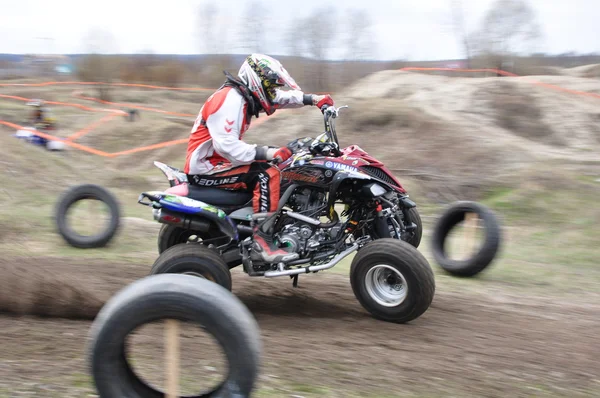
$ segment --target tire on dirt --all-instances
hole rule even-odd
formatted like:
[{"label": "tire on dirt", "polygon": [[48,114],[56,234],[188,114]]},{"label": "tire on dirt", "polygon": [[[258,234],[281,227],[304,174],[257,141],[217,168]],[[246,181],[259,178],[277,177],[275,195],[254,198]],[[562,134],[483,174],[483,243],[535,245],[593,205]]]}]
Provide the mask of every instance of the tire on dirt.
[{"label": "tire on dirt", "polygon": [[406,241],[414,247],[418,248],[420,244],[422,236],[422,221],[419,213],[416,207],[412,207],[414,208],[409,208],[407,212],[409,213],[410,220],[416,224],[416,228],[414,232],[414,235],[407,239]]},{"label": "tire on dirt", "polygon": [[199,244],[187,244],[183,243],[171,247],[163,252],[158,258],[153,265],[150,274],[163,274],[168,273],[183,274],[187,274],[206,279],[218,284],[228,290],[232,291],[232,278],[229,268],[221,256],[214,250],[206,246]]},{"label": "tire on dirt", "polygon": [[255,319],[239,299],[222,287],[209,281],[184,275],[149,275],[127,286],[110,299],[97,316],[90,330],[87,353],[93,379],[100,397],[158,398],[164,396],[163,392],[155,390],[136,375],[126,358],[126,338],[137,328],[145,324],[163,319],[175,319],[201,325],[221,346],[228,363],[229,372],[227,380],[202,397],[249,397],[258,378],[262,345],[259,328]]},{"label": "tire on dirt", "polygon": [[[361,249],[353,259],[350,271],[351,286],[355,296],[363,307],[377,319],[397,323],[406,323],[419,317],[429,308],[435,293],[435,280],[433,272],[428,262],[420,252],[407,242],[390,238],[385,238],[370,242]],[[398,271],[407,283],[402,283],[400,287],[405,289],[405,297],[397,303],[384,305],[374,298],[368,287],[368,280],[371,274],[371,272],[391,272]]]},{"label": "tire on dirt", "polygon": [[[501,239],[501,228],[499,220],[494,213],[488,208],[480,203],[468,201],[460,201],[452,204],[447,208],[436,222],[431,239],[431,245],[434,258],[437,263],[446,271],[451,274],[456,276],[469,277],[476,275],[488,267],[493,261],[499,251]],[[485,231],[485,239],[483,244],[477,253],[473,256],[464,260],[456,260],[448,258],[445,248],[446,239],[451,230],[459,223],[464,220],[466,213],[477,213],[483,224]]]},{"label": "tire on dirt", "polygon": [[[55,213],[55,219],[57,227],[59,233],[68,244],[74,247],[86,249],[87,248],[97,248],[106,246],[108,242],[112,239],[118,230],[120,225],[120,207],[118,202],[114,195],[104,188],[98,185],[92,184],[85,184],[75,186],[70,188],[62,194],[58,201]],[[110,219],[108,227],[104,231],[92,236],[88,236],[80,235],[71,228],[67,223],[66,216],[69,209],[76,201],[91,199],[99,200],[107,205],[110,212]]]}]

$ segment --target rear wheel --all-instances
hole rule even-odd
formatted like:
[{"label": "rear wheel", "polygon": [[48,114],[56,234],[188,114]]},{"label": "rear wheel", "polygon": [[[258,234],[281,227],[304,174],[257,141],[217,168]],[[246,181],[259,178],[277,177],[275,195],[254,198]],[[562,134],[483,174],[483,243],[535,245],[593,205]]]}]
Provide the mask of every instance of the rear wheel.
[{"label": "rear wheel", "polygon": [[422,315],[429,307],[433,299],[435,290],[435,281],[433,272],[427,260],[412,246],[406,242],[395,239],[385,238],[370,242],[358,252],[352,263],[350,273],[351,286],[356,297],[363,307],[377,319],[397,323],[404,323],[415,319]]},{"label": "rear wheel", "polygon": [[158,248],[159,254],[163,253],[166,250],[171,247],[181,243],[200,243],[206,239],[210,239],[210,234],[183,228],[172,225],[164,224],[161,228],[158,237]]},{"label": "rear wheel", "polygon": [[209,280],[222,286],[231,291],[232,289],[232,280],[229,268],[221,256],[213,250],[203,245],[196,245],[178,244],[164,251],[155,262],[152,267],[150,274],[160,274],[169,273],[184,274],[198,277]]},{"label": "rear wheel", "polygon": [[[161,229],[158,236],[158,251],[160,255],[169,248],[179,244],[197,244],[208,245],[208,243],[212,243],[216,245],[222,243],[220,239],[215,238],[227,237],[218,231],[213,231],[212,229],[207,232],[201,232],[183,228],[172,225],[164,224]],[[230,269],[239,266],[241,263],[241,256],[235,255],[236,249],[234,252],[225,254],[224,259]]]}]

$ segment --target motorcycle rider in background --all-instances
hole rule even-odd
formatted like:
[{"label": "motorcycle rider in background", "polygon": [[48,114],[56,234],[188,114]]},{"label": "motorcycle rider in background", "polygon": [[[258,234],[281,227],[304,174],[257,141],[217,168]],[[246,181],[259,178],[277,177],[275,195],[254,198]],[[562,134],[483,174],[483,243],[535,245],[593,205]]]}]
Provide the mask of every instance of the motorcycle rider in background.
[{"label": "motorcycle rider in background", "polygon": [[27,105],[33,107],[33,112],[32,112],[29,120],[33,125],[42,129],[54,127],[55,120],[50,113],[49,109],[45,105],[44,101],[39,99],[34,99],[27,103]]},{"label": "motorcycle rider in background", "polygon": [[[226,82],[205,101],[198,115],[189,138],[184,172],[188,175],[189,184],[202,185],[224,189],[253,191],[253,212],[273,212],[277,210],[280,193],[280,170],[266,161],[283,162],[293,155],[289,148],[251,145],[241,140],[248,129],[253,116],[257,118],[262,111],[268,116],[273,114],[277,109],[302,107],[308,105],[315,105],[319,108],[334,104],[330,95],[305,94],[279,61],[269,56],[261,54],[251,54],[245,60],[239,70],[237,78],[226,72]],[[289,252],[276,246],[273,241],[270,217],[254,229],[251,259],[256,262],[271,263],[287,262],[298,258],[298,254]],[[285,87],[292,90],[283,91]]]},{"label": "motorcycle rider in background", "polygon": [[[26,104],[34,109],[30,115],[28,122],[32,123],[36,130],[47,132],[52,129],[56,129],[56,119],[52,115],[50,111],[47,107],[44,101],[40,99],[33,99]],[[42,145],[47,145],[49,140],[41,136],[36,136],[35,141]]]}]

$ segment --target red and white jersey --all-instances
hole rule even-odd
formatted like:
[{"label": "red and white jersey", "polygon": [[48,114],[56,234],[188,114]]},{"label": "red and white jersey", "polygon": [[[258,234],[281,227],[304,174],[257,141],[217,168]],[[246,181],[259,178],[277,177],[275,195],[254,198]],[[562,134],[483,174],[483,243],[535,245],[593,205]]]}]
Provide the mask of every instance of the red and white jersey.
[{"label": "red and white jersey", "polygon": [[[241,140],[251,123],[246,117],[247,103],[241,94],[231,87],[224,87],[211,95],[201,109],[193,126],[189,140],[184,170],[185,174],[210,174],[218,163],[224,163],[228,168],[252,163],[255,159],[256,153],[256,145],[248,144]],[[294,90],[289,91],[277,90],[277,95],[274,101],[277,109],[302,107],[304,94],[302,91]],[[220,166],[219,171],[224,169]]]}]

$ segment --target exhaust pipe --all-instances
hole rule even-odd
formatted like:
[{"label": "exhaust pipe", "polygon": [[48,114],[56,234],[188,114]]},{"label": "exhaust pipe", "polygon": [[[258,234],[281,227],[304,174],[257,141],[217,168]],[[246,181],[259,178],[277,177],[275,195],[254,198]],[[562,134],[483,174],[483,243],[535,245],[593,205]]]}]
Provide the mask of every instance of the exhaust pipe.
[{"label": "exhaust pipe", "polygon": [[174,225],[186,229],[190,229],[196,231],[203,232],[207,232],[210,227],[210,223],[206,220],[189,216],[184,214],[171,212],[163,208],[161,209],[154,209],[153,211],[154,219],[160,223],[165,224]]},{"label": "exhaust pipe", "polygon": [[[174,225],[186,229],[202,232],[207,232],[210,227],[210,222],[206,220],[189,216],[184,214],[171,212],[163,208],[153,210],[154,219],[160,223],[165,224]],[[244,225],[236,225],[237,229],[240,234],[244,236],[251,236],[254,232],[251,227]]]},{"label": "exhaust pipe", "polygon": [[329,269],[333,267],[343,259],[358,249],[358,244],[354,243],[352,246],[337,255],[328,263],[320,265],[304,267],[295,269],[279,271],[268,271],[264,273],[265,277],[291,276],[305,273],[309,273]]}]

